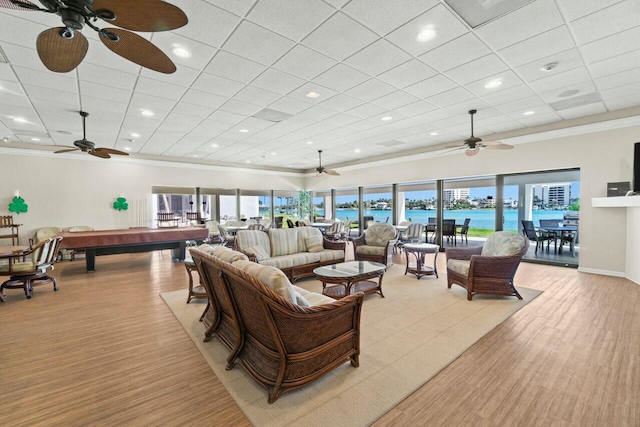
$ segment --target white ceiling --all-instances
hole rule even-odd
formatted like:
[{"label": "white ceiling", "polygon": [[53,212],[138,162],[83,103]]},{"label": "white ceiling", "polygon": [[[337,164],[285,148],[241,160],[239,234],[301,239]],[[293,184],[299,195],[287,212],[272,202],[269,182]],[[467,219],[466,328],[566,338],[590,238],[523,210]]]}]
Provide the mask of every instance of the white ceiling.
[{"label": "white ceiling", "polygon": [[[101,146],[131,150],[132,155],[211,162],[282,168],[309,169],[317,164],[317,149],[323,149],[323,162],[328,166],[348,163],[370,157],[393,156],[447,142],[456,142],[470,136],[468,109],[477,109],[474,134],[490,139],[492,134],[640,106],[640,0],[537,0],[472,30],[443,0],[171,0],[187,14],[190,23],[175,31],[145,35],[175,61],[178,71],[170,76],[144,69],[109,52],[87,27],[83,32],[90,40],[90,49],[81,66],[66,75],[50,72],[41,64],[34,46],[38,33],[61,23],[57,15],[0,9],[0,47],[5,56],[0,63],[0,136],[9,136],[16,148],[34,141],[51,151],[53,145],[68,145],[82,136],[79,109],[89,111],[87,138]],[[595,102],[556,111],[552,104],[595,93]],[[278,123],[250,117],[265,108],[293,115]],[[416,34],[428,24],[438,29],[437,37],[427,42],[416,41]],[[171,55],[174,44],[190,49],[193,55],[185,60]],[[491,79],[502,79],[502,86],[492,89],[483,87]],[[543,64],[558,63],[551,72],[540,71]],[[142,108],[156,113],[150,118],[141,115]],[[311,91],[321,94],[317,99],[304,96]],[[25,124],[14,121],[15,116],[28,120]]]}]

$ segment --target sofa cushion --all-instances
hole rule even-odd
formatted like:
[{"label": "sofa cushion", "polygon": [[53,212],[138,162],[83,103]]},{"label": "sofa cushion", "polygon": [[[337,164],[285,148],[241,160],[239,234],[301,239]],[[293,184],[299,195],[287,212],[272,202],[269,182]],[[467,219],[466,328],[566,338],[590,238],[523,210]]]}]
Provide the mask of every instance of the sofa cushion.
[{"label": "sofa cushion", "polygon": [[197,249],[211,255],[213,255],[214,248],[217,247],[207,244],[203,244],[199,246],[198,245]]},{"label": "sofa cushion", "polygon": [[298,231],[297,227],[292,229],[270,229],[268,233],[271,247],[271,257],[276,257],[286,255],[294,254],[301,252],[298,247]]},{"label": "sofa cushion", "polygon": [[233,266],[244,271],[257,279],[277,294],[291,303],[296,304],[296,299],[294,289],[286,275],[278,268],[262,265],[250,261],[240,260],[233,263]]},{"label": "sofa cushion", "polygon": [[266,251],[261,245],[256,245],[254,246],[250,246],[246,248],[243,252],[247,254],[248,255],[252,255],[257,259],[255,260],[260,261],[265,260],[270,258],[269,254]]},{"label": "sofa cushion", "polygon": [[513,232],[499,231],[490,235],[483,246],[481,254],[483,256],[510,256],[519,253],[522,249],[525,243],[525,239],[520,234]]},{"label": "sofa cushion", "polygon": [[299,306],[305,307],[309,307],[311,306],[309,302],[298,292],[294,292],[294,293],[296,300],[296,304]]},{"label": "sofa cushion", "polygon": [[465,260],[449,259],[447,262],[447,268],[465,277],[468,277],[470,266],[470,260]]},{"label": "sofa cushion", "polygon": [[320,257],[319,253],[301,252],[303,253],[299,253],[285,256],[278,257],[274,257],[260,262],[261,264],[266,265],[273,266],[281,269],[284,268],[289,268],[307,264],[316,263],[320,261]]},{"label": "sofa cushion", "polygon": [[309,236],[305,238],[305,244],[308,251],[308,252],[313,253],[322,252],[324,249],[323,244],[323,240],[322,236]]},{"label": "sofa cushion", "polygon": [[244,253],[240,252],[221,246],[214,247],[212,252],[209,253],[228,263],[233,263],[239,260],[247,260],[248,262],[248,257]]},{"label": "sofa cushion", "polygon": [[263,248],[263,253],[266,253],[265,260],[271,256],[269,237],[265,232],[258,230],[239,230],[236,235],[235,244],[237,250],[248,254],[252,254],[247,249],[254,246],[259,246]]},{"label": "sofa cushion", "polygon": [[318,229],[313,227],[303,226],[305,227],[300,227],[296,229],[298,232],[298,252],[312,252],[308,248],[306,242],[306,238],[315,236],[320,237],[321,241],[323,237],[321,231]]},{"label": "sofa cushion", "polygon": [[373,246],[386,247],[389,241],[395,239],[397,234],[396,230],[392,225],[384,223],[375,223],[368,227],[365,233],[365,239],[366,245]]},{"label": "sofa cushion", "polygon": [[320,293],[311,292],[303,288],[299,287],[295,285],[292,285],[294,289],[295,293],[299,294],[301,297],[305,299],[307,303],[311,306],[316,306],[324,304],[329,304],[335,302],[335,299],[329,297]]},{"label": "sofa cushion", "polygon": [[364,245],[366,246],[357,246],[356,249],[356,253],[358,254],[369,255],[379,255],[381,256],[385,254],[386,249],[385,247],[377,246],[368,246]]},{"label": "sofa cushion", "polygon": [[345,256],[345,252],[342,250],[337,250],[325,249],[322,251],[317,253],[320,257],[320,262],[322,262],[340,260],[344,261]]}]

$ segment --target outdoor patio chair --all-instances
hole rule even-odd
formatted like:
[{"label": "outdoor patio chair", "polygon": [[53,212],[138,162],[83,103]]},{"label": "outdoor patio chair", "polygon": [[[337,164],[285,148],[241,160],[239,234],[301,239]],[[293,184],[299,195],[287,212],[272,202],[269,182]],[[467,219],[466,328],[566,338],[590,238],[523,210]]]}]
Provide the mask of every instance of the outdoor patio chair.
[{"label": "outdoor patio chair", "polygon": [[463,236],[465,241],[467,244],[468,242],[468,236],[469,224],[471,219],[469,218],[465,218],[464,222],[459,232],[459,234],[461,238],[461,243],[463,239]]},{"label": "outdoor patio chair", "polygon": [[555,243],[555,235],[551,235],[546,232],[542,232],[535,229],[533,221],[527,220],[522,220],[523,234],[526,235],[529,240],[536,242],[535,254],[542,245],[544,250],[544,242],[547,241],[547,251],[549,251],[550,240],[554,240]]},{"label": "outdoor patio chair", "polygon": [[442,237],[447,239],[449,241],[453,240],[454,245],[457,245],[457,238],[456,236],[457,232],[455,224],[455,219],[445,219],[441,222],[443,223],[442,228]]}]

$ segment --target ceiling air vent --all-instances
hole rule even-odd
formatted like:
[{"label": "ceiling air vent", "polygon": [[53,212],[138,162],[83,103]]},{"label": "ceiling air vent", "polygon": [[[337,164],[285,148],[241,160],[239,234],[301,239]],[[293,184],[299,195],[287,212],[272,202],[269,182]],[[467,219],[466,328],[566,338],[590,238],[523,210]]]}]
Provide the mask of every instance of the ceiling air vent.
[{"label": "ceiling air vent", "polygon": [[251,116],[255,118],[273,122],[280,122],[289,118],[293,115],[288,113],[266,108]]},{"label": "ceiling air vent", "polygon": [[559,111],[590,104],[602,101],[600,95],[596,92],[592,93],[563,100],[549,103],[549,104],[555,111]]},{"label": "ceiling air vent", "polygon": [[393,147],[404,144],[406,143],[401,141],[395,140],[388,140],[390,141],[386,141],[375,144],[377,145],[385,147]]}]

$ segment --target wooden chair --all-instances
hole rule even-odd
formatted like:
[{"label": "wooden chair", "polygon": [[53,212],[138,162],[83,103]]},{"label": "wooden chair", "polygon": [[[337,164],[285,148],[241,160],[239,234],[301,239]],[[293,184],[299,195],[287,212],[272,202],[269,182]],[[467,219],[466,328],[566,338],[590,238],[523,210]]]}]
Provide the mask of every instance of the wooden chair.
[{"label": "wooden chair", "polygon": [[449,289],[454,284],[458,284],[467,290],[467,298],[470,302],[474,294],[478,293],[495,295],[514,296],[521,300],[522,298],[513,285],[513,279],[522,258],[529,248],[529,240],[525,237],[513,232],[500,231],[491,234],[483,246],[471,248],[446,248],[447,264],[447,284]]},{"label": "wooden chair", "polygon": [[435,217],[428,217],[428,222],[425,227],[426,242],[428,243],[429,241],[429,233],[432,233],[432,240],[436,239],[435,238],[436,229],[437,223],[437,218]]},{"label": "wooden chair", "polygon": [[173,212],[157,212],[157,221],[158,227],[178,227],[179,223],[179,220]]},{"label": "wooden chair", "polygon": [[48,275],[54,268],[54,263],[63,237],[55,237],[53,238],[44,240],[24,253],[24,257],[25,261],[14,261],[9,263],[7,272],[10,276],[10,279],[4,282],[0,287],[0,294],[4,294],[4,289],[17,289],[22,288],[27,299],[31,298],[31,292],[34,286],[53,283],[54,292],[58,290],[56,279]]},{"label": "wooden chair", "polygon": [[199,217],[199,213],[195,212],[186,212],[185,215],[186,222],[191,225],[195,225],[199,224],[200,219]]},{"label": "wooden chair", "polygon": [[19,241],[19,232],[18,228],[22,225],[13,223],[13,215],[8,215],[6,216],[0,216],[0,239],[5,239],[12,238],[12,246],[18,245]]}]

